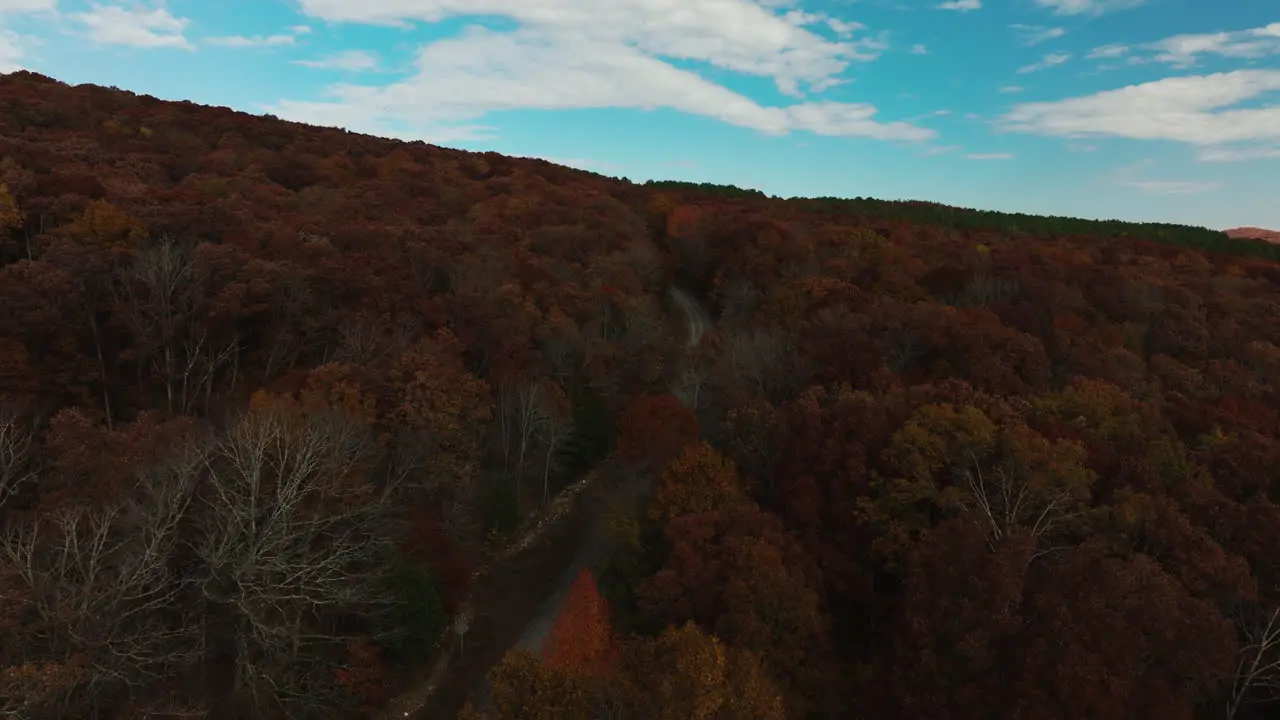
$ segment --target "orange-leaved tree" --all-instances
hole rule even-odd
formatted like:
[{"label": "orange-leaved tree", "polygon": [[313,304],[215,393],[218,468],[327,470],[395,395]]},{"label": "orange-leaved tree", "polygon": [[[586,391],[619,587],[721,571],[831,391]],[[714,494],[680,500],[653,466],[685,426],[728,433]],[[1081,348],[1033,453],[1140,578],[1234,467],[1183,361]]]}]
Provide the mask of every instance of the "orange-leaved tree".
[{"label": "orange-leaved tree", "polygon": [[649,512],[651,518],[664,523],[677,516],[709,512],[740,506],[749,501],[740,481],[734,464],[704,441],[688,446],[663,471],[655,489]]},{"label": "orange-leaved tree", "polygon": [[23,218],[18,205],[16,201],[5,184],[0,183],[0,230],[15,229],[22,227]]},{"label": "orange-leaved tree", "polygon": [[671,626],[656,637],[636,637],[627,643],[613,689],[611,704],[619,716],[650,718],[654,720],[781,720],[786,717],[782,694],[757,655],[749,650],[728,646],[692,622]]},{"label": "orange-leaved tree", "polygon": [[542,651],[544,661],[548,666],[562,670],[575,670],[594,675],[606,673],[617,659],[618,647],[610,621],[608,601],[600,594],[594,575],[584,568],[578,575],[569,590],[565,602],[550,631]]},{"label": "orange-leaved tree", "polygon": [[590,720],[600,698],[594,683],[579,674],[561,671],[548,666],[527,650],[517,649],[508,653],[487,675],[491,688],[490,701],[483,714],[470,704],[462,709],[458,720],[476,720],[481,717],[490,720]]}]

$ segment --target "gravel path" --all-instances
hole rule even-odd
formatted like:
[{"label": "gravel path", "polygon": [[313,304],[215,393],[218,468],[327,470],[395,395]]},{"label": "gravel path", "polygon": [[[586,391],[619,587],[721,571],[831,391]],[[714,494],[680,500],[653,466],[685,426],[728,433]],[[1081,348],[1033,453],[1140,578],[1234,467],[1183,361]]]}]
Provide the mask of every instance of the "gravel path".
[{"label": "gravel path", "polygon": [[[595,483],[594,470],[555,500],[550,513],[507,553],[477,574],[474,589],[464,611],[471,616],[464,644],[450,632],[445,652],[407,691],[390,703],[381,717],[422,720],[451,720],[474,693],[483,692],[484,676],[508,650],[517,647],[539,651],[574,579],[581,570],[598,566],[612,551],[606,520],[610,508],[637,502],[650,490],[645,480],[622,484]],[[687,346],[695,347],[711,324],[710,315],[691,295],[674,287],[668,291],[685,316],[688,333]]]},{"label": "gravel path", "polygon": [[[584,534],[579,551],[573,562],[562,575],[556,592],[542,604],[537,614],[526,627],[515,646],[536,652],[540,650],[557,616],[573,582],[582,570],[598,567],[611,553],[612,546],[607,527],[609,506],[592,518],[591,525]],[[672,287],[668,292],[684,313],[688,330],[687,346],[695,348],[710,325],[709,315],[695,299],[682,290]],[[615,488],[610,505],[626,506],[639,501],[650,489],[646,484]]]}]

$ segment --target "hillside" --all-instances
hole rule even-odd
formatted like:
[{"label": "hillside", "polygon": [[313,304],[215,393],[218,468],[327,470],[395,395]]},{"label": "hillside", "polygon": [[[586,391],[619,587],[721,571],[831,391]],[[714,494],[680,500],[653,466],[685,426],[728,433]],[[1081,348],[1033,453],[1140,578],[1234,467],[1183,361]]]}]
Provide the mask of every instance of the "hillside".
[{"label": "hillside", "polygon": [[[18,717],[176,718],[530,717],[882,718],[1101,720],[1275,717],[1280,676],[1280,484],[1280,246],[1193,227],[1033,217],[867,199],[779,199],[731,187],[662,182],[640,185],[536,161],[404,143],[19,73],[0,76],[0,541],[0,707]],[[600,527],[608,530],[610,555],[575,576],[536,656],[513,649]],[[685,304],[704,303],[712,316],[692,345]]]},{"label": "hillside", "polygon": [[1230,237],[1235,238],[1261,240],[1273,243],[1280,243],[1280,231],[1269,230],[1253,227],[1242,227],[1226,230],[1223,232]]}]

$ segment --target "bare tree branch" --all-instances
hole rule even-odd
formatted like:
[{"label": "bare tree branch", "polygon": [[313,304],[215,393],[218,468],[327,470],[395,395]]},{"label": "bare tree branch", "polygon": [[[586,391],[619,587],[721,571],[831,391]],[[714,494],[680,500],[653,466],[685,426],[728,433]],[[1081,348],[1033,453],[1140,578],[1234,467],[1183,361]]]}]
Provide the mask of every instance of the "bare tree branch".
[{"label": "bare tree branch", "polygon": [[308,678],[323,662],[317,649],[341,641],[328,629],[312,630],[315,619],[323,612],[372,612],[383,600],[378,581],[392,542],[387,521],[399,472],[381,486],[371,481],[379,451],[367,428],[337,412],[300,417],[281,410],[265,409],[252,411],[232,427],[214,446],[207,462],[208,483],[195,549],[205,568],[197,582],[205,599],[219,606],[234,634],[236,696],[255,708],[271,701],[295,705],[314,697],[316,689],[308,685]]},{"label": "bare tree branch", "polygon": [[[1064,524],[1083,515],[1086,509],[1080,487],[1057,483],[1048,478],[1038,476],[1035,471],[1009,458],[985,472],[978,457],[968,453],[968,469],[963,472],[963,488],[965,492],[960,499],[960,508],[978,519],[987,529],[992,542],[1004,539],[1017,530],[1028,533],[1038,547]],[[1036,552],[1032,560],[1055,551],[1056,546]]]},{"label": "bare tree branch", "polygon": [[18,492],[23,485],[36,479],[32,456],[32,429],[23,419],[16,403],[4,398],[0,398],[0,510],[7,499]]},{"label": "bare tree branch", "polygon": [[1250,618],[1241,611],[1237,619],[1245,641],[1240,653],[1233,686],[1227,702],[1226,715],[1228,720],[1235,718],[1243,706],[1252,703],[1280,700],[1280,607]]},{"label": "bare tree branch", "polygon": [[174,459],[144,471],[129,498],[102,508],[67,506],[48,516],[14,524],[0,538],[0,559],[13,581],[2,593],[4,602],[20,603],[29,621],[6,642],[21,643],[20,654],[33,662],[64,673],[59,690],[42,701],[59,702],[82,690],[90,698],[102,687],[134,688],[172,675],[200,654],[200,638],[194,618],[182,611],[179,596],[186,584],[172,562],[180,546],[180,525],[187,512],[202,463],[199,452],[175,455]]}]

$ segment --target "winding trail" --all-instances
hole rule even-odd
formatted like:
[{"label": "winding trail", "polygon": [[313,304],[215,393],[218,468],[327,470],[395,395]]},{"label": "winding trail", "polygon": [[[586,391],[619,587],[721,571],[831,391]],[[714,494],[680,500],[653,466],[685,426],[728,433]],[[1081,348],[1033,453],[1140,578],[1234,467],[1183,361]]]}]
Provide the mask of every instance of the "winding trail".
[{"label": "winding trail", "polygon": [[[562,575],[556,592],[543,603],[537,614],[526,627],[515,646],[535,652],[540,650],[561,608],[574,581],[582,570],[598,567],[610,554],[613,549],[607,525],[609,509],[614,506],[631,506],[642,499],[649,490],[648,483],[632,483],[631,486],[618,486],[610,496],[610,506],[592,516],[591,525],[584,534],[576,557]],[[668,292],[684,314],[688,333],[687,347],[696,347],[711,324],[709,315],[697,300],[684,291],[672,286]]]},{"label": "winding trail", "polygon": [[[521,532],[521,539],[473,575],[473,590],[459,614],[468,617],[464,643],[450,629],[440,641],[443,649],[438,659],[378,716],[383,719],[452,720],[474,691],[483,690],[484,676],[510,648],[525,648],[537,652],[546,638],[574,579],[581,570],[598,566],[612,551],[607,522],[609,508],[636,503],[649,491],[647,480],[625,483],[597,483],[598,471],[594,470],[560,493],[537,523]],[[712,323],[706,310],[687,292],[671,286],[668,292],[685,317],[688,347],[696,347]]]},{"label": "winding trail", "polygon": [[688,329],[688,347],[696,347],[704,334],[711,326],[712,322],[708,313],[700,303],[686,292],[674,287],[669,288],[669,293],[679,306],[685,315]]}]

